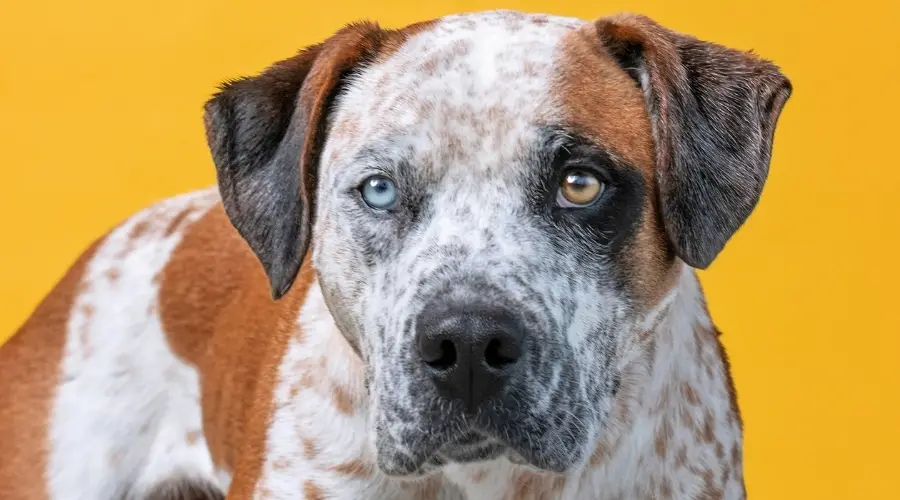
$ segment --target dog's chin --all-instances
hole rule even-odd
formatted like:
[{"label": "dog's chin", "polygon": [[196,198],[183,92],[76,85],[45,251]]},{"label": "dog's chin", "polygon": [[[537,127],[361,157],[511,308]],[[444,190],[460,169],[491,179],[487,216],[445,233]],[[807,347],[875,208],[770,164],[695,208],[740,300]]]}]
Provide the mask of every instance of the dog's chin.
[{"label": "dog's chin", "polygon": [[378,453],[378,467],[385,475],[398,479],[415,479],[438,471],[448,464],[468,464],[481,463],[504,459],[513,464],[535,472],[552,473],[564,473],[572,469],[578,461],[576,457],[579,453],[553,454],[547,457],[534,450],[515,450],[508,445],[492,438],[488,438],[476,433],[470,433],[448,442],[432,453],[418,455],[426,458],[417,460],[400,450],[382,451]]}]

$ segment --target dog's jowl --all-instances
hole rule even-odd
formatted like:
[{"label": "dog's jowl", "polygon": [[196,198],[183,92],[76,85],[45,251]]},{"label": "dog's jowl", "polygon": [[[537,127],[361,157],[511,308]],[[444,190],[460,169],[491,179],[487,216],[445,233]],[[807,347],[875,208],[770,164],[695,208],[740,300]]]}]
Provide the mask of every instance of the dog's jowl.
[{"label": "dog's jowl", "polygon": [[205,106],[207,138],[218,178],[218,188],[182,195],[144,209],[102,237],[82,256],[0,353],[0,497],[27,500],[186,498],[270,499],[744,499],[741,422],[725,356],[693,269],[708,267],[755,207],[767,176],[775,127],[792,87],[774,65],[753,55],[680,34],[638,15],[618,15],[594,21],[496,11],[452,16],[395,30],[359,22],[252,77],[227,82]]}]

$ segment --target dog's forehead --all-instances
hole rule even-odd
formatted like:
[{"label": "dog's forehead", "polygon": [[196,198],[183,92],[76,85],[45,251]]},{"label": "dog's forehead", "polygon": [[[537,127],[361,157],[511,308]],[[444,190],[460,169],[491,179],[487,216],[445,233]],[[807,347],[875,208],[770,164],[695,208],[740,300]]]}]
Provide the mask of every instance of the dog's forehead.
[{"label": "dog's forehead", "polygon": [[[467,169],[490,168],[512,162],[540,139],[537,134],[544,125],[566,125],[628,157],[638,145],[644,146],[650,129],[636,130],[632,123],[644,121],[642,98],[634,83],[610,59],[601,56],[591,23],[581,19],[503,11],[447,16],[410,35],[397,49],[359,70],[339,97],[331,121],[331,131],[324,155],[326,164],[346,164],[361,150],[387,140],[403,144],[420,168],[465,163]],[[593,92],[572,91],[594,83]]]}]

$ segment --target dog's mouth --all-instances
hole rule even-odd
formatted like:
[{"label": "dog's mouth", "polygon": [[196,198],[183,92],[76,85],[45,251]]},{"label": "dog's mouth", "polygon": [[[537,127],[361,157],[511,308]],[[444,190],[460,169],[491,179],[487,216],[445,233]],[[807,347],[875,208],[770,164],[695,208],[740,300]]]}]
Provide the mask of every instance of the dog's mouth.
[{"label": "dog's mouth", "polygon": [[457,463],[461,464],[493,460],[505,454],[508,449],[506,445],[494,439],[477,432],[470,432],[442,446],[427,462],[430,466],[439,466],[449,463]]},{"label": "dog's mouth", "polygon": [[513,464],[537,471],[550,472],[560,472],[564,470],[547,462],[530,450],[518,450],[497,438],[479,431],[470,430],[465,433],[448,441],[429,454],[420,456],[417,461],[412,454],[400,453],[405,456],[398,461],[398,456],[393,454],[389,461],[390,467],[381,469],[390,476],[399,477],[413,477],[427,475],[449,464],[468,464],[491,461],[504,458]]}]

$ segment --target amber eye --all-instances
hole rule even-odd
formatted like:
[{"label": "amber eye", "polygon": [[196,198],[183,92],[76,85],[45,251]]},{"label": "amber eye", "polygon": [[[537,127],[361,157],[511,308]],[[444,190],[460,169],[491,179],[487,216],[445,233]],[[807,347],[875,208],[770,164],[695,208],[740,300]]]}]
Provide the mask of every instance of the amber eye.
[{"label": "amber eye", "polygon": [[604,189],[604,184],[595,176],[587,172],[578,170],[571,170],[566,172],[561,182],[557,197],[557,202],[560,206],[567,207],[582,207],[590,204],[598,198],[602,193]]}]

